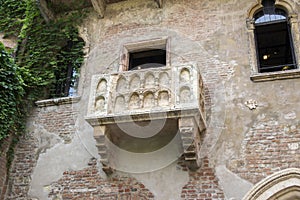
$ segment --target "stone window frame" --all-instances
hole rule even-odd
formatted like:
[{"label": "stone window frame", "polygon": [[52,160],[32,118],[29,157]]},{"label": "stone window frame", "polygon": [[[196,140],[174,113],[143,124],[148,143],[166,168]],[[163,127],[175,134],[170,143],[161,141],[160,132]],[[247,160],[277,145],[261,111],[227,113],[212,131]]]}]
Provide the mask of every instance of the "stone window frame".
[{"label": "stone window frame", "polygon": [[155,49],[155,48],[159,49],[164,47],[166,50],[166,67],[170,67],[171,63],[170,64],[171,59],[170,52],[170,39],[169,37],[165,37],[163,38],[157,38],[149,40],[145,40],[136,42],[128,43],[124,44],[122,49],[121,51],[120,60],[119,71],[128,71],[129,67],[129,62],[130,58],[129,56],[130,52],[137,51],[143,51],[151,49]]},{"label": "stone window frame", "polygon": [[275,6],[283,10],[287,13],[288,22],[290,25],[291,35],[293,43],[297,69],[282,71],[269,72],[259,73],[258,70],[258,64],[257,51],[255,37],[255,26],[254,24],[255,20],[254,18],[255,14],[259,12],[263,8],[262,1],[263,0],[259,0],[248,12],[248,16],[246,21],[248,32],[249,51],[249,55],[251,71],[250,79],[255,82],[268,81],[284,79],[296,78],[300,78],[300,51],[299,47],[300,43],[299,38],[300,37],[298,23],[298,17],[293,8],[292,4],[285,0],[275,0]]}]

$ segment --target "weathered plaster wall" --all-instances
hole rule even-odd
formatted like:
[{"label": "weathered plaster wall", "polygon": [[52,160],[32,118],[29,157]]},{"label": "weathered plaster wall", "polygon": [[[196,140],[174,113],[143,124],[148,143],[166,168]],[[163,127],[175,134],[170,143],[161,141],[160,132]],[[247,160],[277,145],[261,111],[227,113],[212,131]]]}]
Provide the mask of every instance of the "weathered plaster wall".
[{"label": "weathered plaster wall", "polygon": [[[141,1],[129,0],[108,5],[104,19],[99,19],[96,13],[91,11],[81,28],[82,36],[88,44],[86,61],[81,72],[79,90],[80,102],[69,105],[53,106],[45,108],[38,108],[29,121],[28,132],[17,148],[16,158],[11,176],[11,189],[8,198],[24,199],[31,197],[42,199],[50,198],[65,199],[99,198],[104,199],[234,199],[239,199],[257,182],[272,173],[290,167],[300,167],[299,158],[300,133],[299,120],[300,110],[299,95],[300,79],[295,79],[256,83],[250,80],[250,74],[248,38],[246,26],[247,11],[255,4],[257,0],[185,0],[166,0],[162,9],[158,9],[154,1],[150,0]],[[117,173],[107,179],[101,170],[101,165],[91,158],[99,158],[93,137],[93,129],[84,119],[89,98],[91,76],[95,74],[117,72],[122,44],[132,42],[168,36],[171,44],[171,65],[195,62],[204,80],[206,95],[207,122],[208,126],[201,150],[203,161],[201,168],[194,172],[189,172],[180,160],[168,166],[162,166],[160,171],[138,174]],[[254,99],[259,105],[251,111],[244,103]],[[300,7],[299,2],[295,0],[293,4],[297,12]],[[231,179],[236,187],[227,187]],[[24,168],[20,168],[21,163],[27,163]]]}]

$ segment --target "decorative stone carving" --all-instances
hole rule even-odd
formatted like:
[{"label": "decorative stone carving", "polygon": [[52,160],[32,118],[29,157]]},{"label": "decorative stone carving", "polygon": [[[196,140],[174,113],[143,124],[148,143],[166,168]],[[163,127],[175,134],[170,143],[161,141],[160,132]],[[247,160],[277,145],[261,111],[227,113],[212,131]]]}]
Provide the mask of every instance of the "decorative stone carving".
[{"label": "decorative stone carving", "polygon": [[137,93],[133,93],[131,96],[129,103],[129,109],[136,109],[140,108],[140,102],[139,95]]},{"label": "decorative stone carving", "polygon": [[151,92],[147,92],[145,95],[143,105],[144,108],[150,108],[155,106],[154,94]]},{"label": "decorative stone carving", "polygon": [[189,103],[191,100],[191,93],[189,88],[187,87],[182,87],[180,91],[180,102],[183,103]]},{"label": "decorative stone carving", "polygon": [[115,112],[119,112],[124,110],[125,108],[125,100],[124,96],[119,96],[116,98],[115,105],[115,110],[114,108]]},{"label": "decorative stone carving", "polygon": [[146,73],[145,80],[145,88],[151,88],[155,87],[155,78],[153,74],[152,73],[148,73],[147,75]]},{"label": "decorative stone carving", "polygon": [[125,78],[121,76],[118,80],[117,85],[117,91],[121,93],[122,92],[126,92],[127,84],[127,82]]},{"label": "decorative stone carving", "polygon": [[136,75],[131,79],[130,84],[130,90],[132,91],[140,88],[140,80],[139,76],[136,76]]},{"label": "decorative stone carving", "polygon": [[183,68],[180,73],[180,81],[184,83],[187,82],[191,81],[190,80],[190,71],[188,69],[184,68]]},{"label": "decorative stone carving", "polygon": [[256,109],[256,108],[258,105],[257,101],[252,99],[251,99],[247,101],[246,100],[245,105],[251,110]]},{"label": "decorative stone carving", "polygon": [[95,110],[98,111],[103,112],[105,108],[105,98],[102,96],[101,96],[97,98],[96,101]]},{"label": "decorative stone carving", "polygon": [[168,106],[169,104],[169,93],[166,91],[161,91],[160,93],[159,91],[158,100],[158,105],[161,106]]},{"label": "decorative stone carving", "polygon": [[[182,66],[177,66],[127,71],[122,71],[118,73],[94,75],[92,81],[90,100],[88,112],[86,119],[94,128],[103,131],[104,136],[95,134],[98,149],[105,170],[110,171],[110,166],[114,163],[109,161],[113,155],[107,153],[109,150],[103,141],[103,137],[113,138],[116,141],[122,141],[122,138],[116,138],[122,135],[119,128],[110,128],[121,124],[122,123],[126,124],[126,128],[131,127],[131,130],[135,130],[136,123],[140,122],[143,124],[152,120],[160,121],[165,119],[177,123],[172,127],[178,127],[181,137],[178,142],[182,141],[183,153],[187,164],[193,169],[197,168],[201,164],[199,153],[201,142],[200,137],[200,133],[205,130],[206,125],[205,121],[204,96],[204,91],[201,77],[196,67],[192,65],[186,65]],[[146,126],[153,126],[157,123],[150,123]]]},{"label": "decorative stone carving", "polygon": [[159,77],[159,83],[162,88],[162,86],[165,87],[169,87],[169,83],[170,79],[168,73],[164,72],[160,74]]},{"label": "decorative stone carving", "polygon": [[97,94],[102,94],[100,93],[106,92],[107,88],[107,81],[105,79],[101,79],[101,80],[98,85],[97,90]]}]

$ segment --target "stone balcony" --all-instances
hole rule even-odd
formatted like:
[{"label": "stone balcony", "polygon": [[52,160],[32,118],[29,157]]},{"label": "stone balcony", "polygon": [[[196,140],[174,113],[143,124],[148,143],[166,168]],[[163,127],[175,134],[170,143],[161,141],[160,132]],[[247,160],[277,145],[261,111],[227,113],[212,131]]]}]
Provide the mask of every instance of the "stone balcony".
[{"label": "stone balcony", "polygon": [[[164,145],[164,143],[161,138],[165,137],[172,132],[179,132],[181,136],[181,147],[187,163],[190,168],[197,168],[200,164],[200,160],[199,151],[201,143],[200,134],[205,128],[204,92],[202,79],[195,66],[192,65],[152,68],[128,71],[122,71],[117,73],[107,74],[100,74],[92,76],[92,81],[88,111],[86,119],[94,128],[94,135],[104,168],[108,169],[111,162],[109,151],[110,151],[105,138],[109,138],[113,143],[125,149],[129,146],[131,142],[139,143],[131,137],[126,137],[127,132],[117,127],[124,123],[128,127],[132,126],[132,132],[139,131],[135,128],[138,122],[144,127],[143,123],[148,124],[155,132],[155,123],[148,123],[159,120],[165,120],[165,125],[157,133],[156,137],[151,137],[150,151]],[[137,149],[128,149],[136,152],[145,151],[142,149],[150,143],[145,139]],[[140,134],[144,134],[142,130]]]}]

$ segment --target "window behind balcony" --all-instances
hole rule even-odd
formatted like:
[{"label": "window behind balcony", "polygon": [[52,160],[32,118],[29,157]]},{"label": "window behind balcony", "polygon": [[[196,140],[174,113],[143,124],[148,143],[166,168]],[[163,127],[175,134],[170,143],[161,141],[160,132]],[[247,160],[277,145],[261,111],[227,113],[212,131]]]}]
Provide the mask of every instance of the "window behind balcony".
[{"label": "window behind balcony", "polygon": [[168,38],[160,38],[156,39],[124,44],[121,57],[120,58],[120,66],[119,70],[122,71],[134,70],[152,68],[161,67],[170,65],[170,47]]},{"label": "window behind balcony", "polygon": [[129,55],[129,70],[144,69],[148,68],[161,67],[166,65],[166,50],[164,49],[151,49],[153,50],[149,50],[137,52],[130,52]]},{"label": "window behind balcony", "polygon": [[296,64],[293,45],[291,34],[290,27],[287,20],[287,15],[285,11],[274,6],[275,0],[265,0],[261,3],[263,4],[263,9],[255,15],[255,29],[256,43],[258,62],[258,72],[262,73],[267,72],[281,71],[288,70],[296,68]]}]

